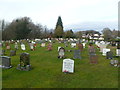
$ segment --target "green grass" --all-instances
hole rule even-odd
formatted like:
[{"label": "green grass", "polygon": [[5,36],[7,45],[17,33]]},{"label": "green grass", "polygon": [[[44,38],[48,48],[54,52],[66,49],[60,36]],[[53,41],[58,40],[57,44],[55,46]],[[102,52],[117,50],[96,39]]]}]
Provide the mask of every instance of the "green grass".
[{"label": "green grass", "polygon": [[[3,69],[2,74],[2,84],[3,88],[117,88],[118,86],[118,69],[117,67],[113,67],[109,65],[110,60],[108,60],[100,53],[98,49],[97,48],[98,62],[100,63],[96,64],[91,64],[89,63],[88,48],[85,48],[83,52],[82,53],[82,59],[74,59],[75,63],[75,72],[72,74],[64,74],[62,71],[62,67],[63,59],[59,59],[57,58],[58,54],[57,49],[58,46],[64,46],[64,44],[54,43],[53,46],[53,50],[48,52],[46,47],[40,47],[40,44],[38,44],[35,51],[30,51],[28,44],[26,44],[27,46],[27,50],[23,51],[20,49],[20,45],[16,56],[12,56],[11,58],[11,62],[13,67],[10,69]],[[32,70],[30,71],[20,71],[16,69],[16,68],[19,63],[19,57],[21,52],[26,52],[30,53],[30,62],[32,66]],[[73,59],[73,52],[65,52],[66,58],[70,58]],[[67,50],[70,49],[74,50],[74,48],[70,48],[70,44],[69,47],[66,48]],[[6,53],[9,57],[9,54],[10,50],[7,50]],[[11,45],[12,49],[14,49],[14,45],[12,43]]]}]

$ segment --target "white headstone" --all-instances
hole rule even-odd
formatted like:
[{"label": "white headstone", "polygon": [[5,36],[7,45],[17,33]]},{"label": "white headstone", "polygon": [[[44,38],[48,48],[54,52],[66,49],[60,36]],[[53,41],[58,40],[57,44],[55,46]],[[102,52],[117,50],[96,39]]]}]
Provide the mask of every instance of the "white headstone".
[{"label": "white headstone", "polygon": [[58,52],[61,47],[59,45],[58,50]]},{"label": "white headstone", "polygon": [[116,49],[116,56],[120,56],[120,49]]},{"label": "white headstone", "polygon": [[42,42],[41,47],[45,47],[45,43],[43,43]]},{"label": "white headstone", "polygon": [[76,47],[76,43],[71,43],[71,45],[72,49],[74,47]]},{"label": "white headstone", "polygon": [[24,50],[25,50],[25,45],[23,44],[21,44],[21,49]]},{"label": "white headstone", "polygon": [[106,56],[106,53],[110,51],[110,49],[103,48],[103,54],[101,55]]},{"label": "white headstone", "polygon": [[66,72],[73,73],[74,71],[74,60],[68,59],[64,59],[63,62],[62,72]]},{"label": "white headstone", "polygon": [[86,43],[82,43],[84,48],[85,48]]}]

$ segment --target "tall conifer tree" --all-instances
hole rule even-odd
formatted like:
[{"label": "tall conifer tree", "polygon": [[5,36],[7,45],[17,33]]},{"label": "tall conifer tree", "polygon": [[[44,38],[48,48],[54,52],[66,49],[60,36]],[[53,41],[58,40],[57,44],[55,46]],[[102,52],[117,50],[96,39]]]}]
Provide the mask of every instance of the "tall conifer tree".
[{"label": "tall conifer tree", "polygon": [[63,25],[61,17],[59,15],[56,25],[55,32],[54,33],[55,37],[59,38],[63,37],[64,32],[63,29]]}]

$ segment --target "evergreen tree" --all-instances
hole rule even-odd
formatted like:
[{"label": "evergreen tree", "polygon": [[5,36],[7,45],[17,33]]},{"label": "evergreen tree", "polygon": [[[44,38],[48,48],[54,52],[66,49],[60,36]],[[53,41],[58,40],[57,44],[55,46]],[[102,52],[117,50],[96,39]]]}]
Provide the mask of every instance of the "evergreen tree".
[{"label": "evergreen tree", "polygon": [[58,38],[64,37],[63,36],[64,32],[63,29],[63,25],[61,17],[59,15],[56,26],[54,33],[54,36]]}]

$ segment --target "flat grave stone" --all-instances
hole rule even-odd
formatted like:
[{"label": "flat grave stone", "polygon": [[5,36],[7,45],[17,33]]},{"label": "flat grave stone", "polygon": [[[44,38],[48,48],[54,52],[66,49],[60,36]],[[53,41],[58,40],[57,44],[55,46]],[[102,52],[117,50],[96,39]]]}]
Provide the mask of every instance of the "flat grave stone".
[{"label": "flat grave stone", "polygon": [[62,72],[67,73],[74,73],[74,60],[70,59],[64,59],[63,62]]},{"label": "flat grave stone", "polygon": [[72,58],[77,59],[81,59],[81,55],[80,50],[74,50],[74,57]]},{"label": "flat grave stone", "polygon": [[11,58],[7,56],[0,56],[0,68],[3,68],[8,69],[12,67],[11,64]]}]

